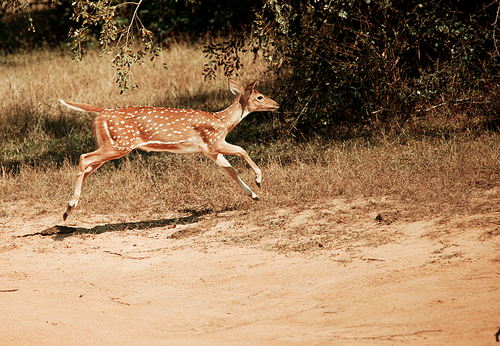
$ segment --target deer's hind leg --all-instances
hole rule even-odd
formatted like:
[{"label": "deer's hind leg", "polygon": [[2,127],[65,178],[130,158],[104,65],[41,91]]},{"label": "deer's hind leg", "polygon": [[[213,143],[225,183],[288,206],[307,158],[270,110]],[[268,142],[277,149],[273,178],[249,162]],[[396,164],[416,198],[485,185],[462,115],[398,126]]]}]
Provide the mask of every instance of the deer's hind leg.
[{"label": "deer's hind leg", "polygon": [[70,214],[77,205],[80,197],[83,184],[86,178],[93,172],[98,169],[101,165],[107,161],[121,157],[128,153],[130,151],[121,151],[104,147],[102,147],[93,152],[81,155],[78,167],[78,172],[74,192],[68,204],[66,212],[62,216],[65,221]]}]

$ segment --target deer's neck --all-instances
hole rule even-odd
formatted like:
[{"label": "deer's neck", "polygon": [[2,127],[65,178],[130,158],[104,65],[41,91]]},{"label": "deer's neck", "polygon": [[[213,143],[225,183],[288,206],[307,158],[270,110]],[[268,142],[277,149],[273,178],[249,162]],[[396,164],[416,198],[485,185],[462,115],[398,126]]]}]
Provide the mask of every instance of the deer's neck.
[{"label": "deer's neck", "polygon": [[235,128],[241,121],[243,119],[250,113],[248,110],[247,106],[240,95],[229,107],[224,110],[217,113],[218,117],[219,117],[227,123],[228,127],[228,133]]}]

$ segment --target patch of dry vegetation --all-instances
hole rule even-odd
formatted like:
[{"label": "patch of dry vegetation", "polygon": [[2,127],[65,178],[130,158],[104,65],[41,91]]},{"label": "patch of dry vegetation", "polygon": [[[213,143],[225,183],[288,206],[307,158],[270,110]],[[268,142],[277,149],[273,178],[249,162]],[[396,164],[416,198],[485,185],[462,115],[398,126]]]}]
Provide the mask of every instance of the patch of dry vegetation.
[{"label": "patch of dry vegetation", "polygon": [[[238,228],[237,221],[251,225],[250,230],[226,239],[223,234],[213,236],[229,244],[260,244],[279,251],[299,251],[316,248],[334,248],[347,239],[375,245],[391,241],[395,234],[374,234],[351,229],[347,225],[351,219],[363,215],[373,214],[372,220],[381,210],[397,211],[398,219],[417,220],[438,215],[478,214],[500,211],[497,203],[490,202],[499,198],[500,141],[497,133],[465,134],[443,138],[428,137],[419,139],[381,137],[371,141],[356,139],[342,142],[323,140],[301,143],[284,135],[273,141],[259,137],[259,130],[255,129],[254,142],[244,142],[235,134],[228,140],[245,148],[263,171],[263,183],[260,192],[254,185],[254,175],[239,158],[229,158],[244,181],[251,185],[261,199],[258,203],[251,200],[209,160],[200,155],[151,154],[137,151],[126,157],[105,165],[87,179],[79,205],[74,216],[77,220],[96,214],[126,214],[131,218],[156,218],[167,213],[183,213],[195,211],[213,215],[235,212],[229,227]],[[169,67],[167,71],[151,66],[136,69],[135,74],[140,87],[138,91],[121,95],[113,81],[113,71],[95,54],[90,54],[83,63],[73,63],[69,57],[53,52],[41,51],[37,53],[3,57],[0,66],[0,88],[5,100],[0,106],[1,146],[0,213],[7,215],[13,203],[24,201],[45,212],[62,214],[73,189],[78,155],[93,150],[90,115],[72,112],[60,107],[58,99],[95,104],[101,106],[150,105],[218,110],[228,105],[233,98],[224,79],[205,83],[201,74],[204,62],[201,47],[177,44],[162,53],[160,64],[166,62]],[[263,79],[263,93],[273,81],[265,79],[263,64],[252,64],[250,55],[245,62],[246,68],[238,79],[244,83],[253,78]],[[214,225],[201,222],[195,226],[196,235]],[[333,201],[345,201],[349,210],[338,207]],[[265,114],[256,113],[249,116],[269,120]],[[300,214],[315,208],[319,208],[309,216]],[[260,126],[277,126],[273,121],[267,121]],[[302,216],[301,222],[297,221],[296,215]]]}]

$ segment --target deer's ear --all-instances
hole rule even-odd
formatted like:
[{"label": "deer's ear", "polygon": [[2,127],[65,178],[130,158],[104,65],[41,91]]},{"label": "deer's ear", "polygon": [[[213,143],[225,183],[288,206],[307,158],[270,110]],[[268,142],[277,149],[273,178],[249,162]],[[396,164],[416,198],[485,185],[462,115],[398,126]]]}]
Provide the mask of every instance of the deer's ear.
[{"label": "deer's ear", "polygon": [[256,85],[258,81],[256,80],[254,80],[254,81],[247,85],[247,87],[245,89],[246,92],[252,91]]},{"label": "deer's ear", "polygon": [[238,83],[231,79],[229,79],[229,87],[232,93],[236,95],[238,95],[242,93],[245,89]]},{"label": "deer's ear", "polygon": [[254,80],[254,81],[247,85],[247,86],[244,91],[245,92],[244,97],[245,98],[249,98],[252,93],[252,92],[254,89],[255,84],[256,86],[257,80]]}]

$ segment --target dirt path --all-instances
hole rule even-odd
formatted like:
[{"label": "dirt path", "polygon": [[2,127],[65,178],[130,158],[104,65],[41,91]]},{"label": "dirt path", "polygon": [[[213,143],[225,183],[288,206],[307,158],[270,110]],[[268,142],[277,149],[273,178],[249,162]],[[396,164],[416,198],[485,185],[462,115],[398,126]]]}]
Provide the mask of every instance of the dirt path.
[{"label": "dirt path", "polygon": [[[79,227],[77,233],[45,235],[37,234],[61,222],[58,215],[31,215],[15,205],[14,211],[0,226],[0,345],[393,345],[496,345],[494,334],[500,326],[500,214],[461,217],[445,220],[377,222],[371,214],[350,225],[351,229],[380,236],[389,234],[388,241],[378,243],[353,241],[312,251],[271,251],[265,246],[280,240],[275,237],[247,243],[226,241],[249,226],[239,223],[237,215],[207,215],[197,229],[186,218],[182,223],[173,218],[148,224],[146,218],[126,221],[116,216],[97,216],[92,220],[71,219],[67,226]],[[52,228],[53,232],[72,232],[76,229]],[[290,224],[300,222],[299,217],[277,230],[281,232]]]}]

